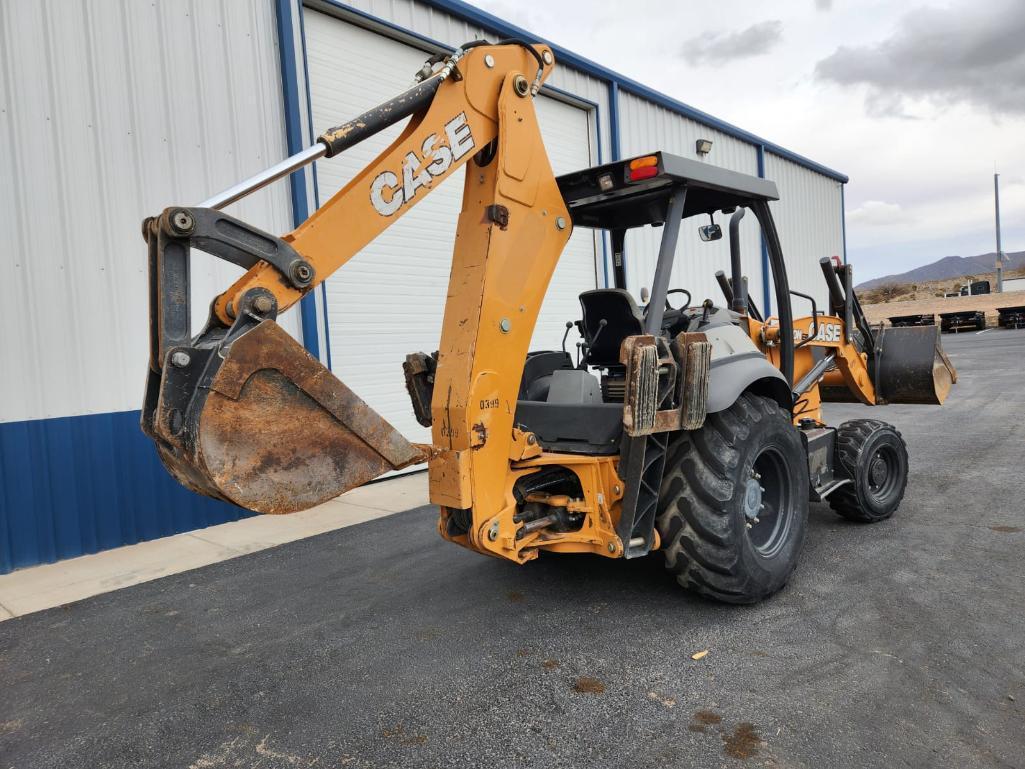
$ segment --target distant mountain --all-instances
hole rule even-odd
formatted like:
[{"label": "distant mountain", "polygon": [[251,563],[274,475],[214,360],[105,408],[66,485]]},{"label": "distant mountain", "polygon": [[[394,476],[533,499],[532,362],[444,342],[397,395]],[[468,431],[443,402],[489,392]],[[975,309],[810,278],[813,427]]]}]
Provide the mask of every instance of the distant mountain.
[{"label": "distant mountain", "polygon": [[[970,275],[977,275],[995,272],[996,252],[991,252],[986,254],[966,257],[958,256],[948,256],[926,265],[898,274],[890,275],[866,281],[855,287],[860,290],[869,289],[887,284],[913,284],[939,280],[954,279]],[[1025,267],[1025,251],[1020,252],[1004,252],[1004,271]]]}]

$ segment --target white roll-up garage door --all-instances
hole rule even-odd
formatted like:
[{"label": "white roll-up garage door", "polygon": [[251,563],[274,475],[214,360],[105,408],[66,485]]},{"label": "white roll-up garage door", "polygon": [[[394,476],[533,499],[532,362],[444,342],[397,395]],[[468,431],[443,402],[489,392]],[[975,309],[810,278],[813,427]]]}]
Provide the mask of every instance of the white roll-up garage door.
[{"label": "white roll-up garage door", "polygon": [[[437,350],[463,183],[462,171],[441,185],[326,281],[326,300],[331,366],[335,374],[412,441],[429,441],[429,432],[414,421],[400,365],[408,352]],[[359,114],[408,88],[427,55],[418,49],[321,12],[305,10],[305,25],[313,124],[316,134]],[[545,299],[532,342],[532,349],[559,349],[567,320],[579,318],[578,293],[596,287],[597,241],[592,230],[575,231],[562,256]],[[550,159],[556,175],[592,165],[593,132],[588,110],[542,95],[535,102]],[[401,123],[333,159],[316,164],[318,199],[325,202],[361,170],[400,132]],[[571,336],[568,349],[573,350],[577,337]]]}]

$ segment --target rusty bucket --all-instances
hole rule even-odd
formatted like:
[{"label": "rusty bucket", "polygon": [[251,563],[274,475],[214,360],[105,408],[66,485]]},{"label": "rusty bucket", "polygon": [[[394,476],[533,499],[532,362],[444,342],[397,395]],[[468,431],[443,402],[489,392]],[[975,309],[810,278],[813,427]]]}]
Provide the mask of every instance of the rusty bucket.
[{"label": "rusty bucket", "polygon": [[189,489],[262,513],[288,513],[310,508],[389,471],[425,460],[424,451],[410,443],[272,320],[264,320],[229,343],[206,350],[192,350],[185,366],[165,366],[160,373],[159,398],[148,422],[144,411],[143,427],[157,440],[158,451],[167,469]]},{"label": "rusty bucket", "polygon": [[940,327],[933,325],[918,327],[893,327],[880,329],[876,333],[875,355],[870,364],[872,377],[879,402],[895,404],[920,404],[939,405],[944,402],[957,378],[957,371],[941,347]]}]

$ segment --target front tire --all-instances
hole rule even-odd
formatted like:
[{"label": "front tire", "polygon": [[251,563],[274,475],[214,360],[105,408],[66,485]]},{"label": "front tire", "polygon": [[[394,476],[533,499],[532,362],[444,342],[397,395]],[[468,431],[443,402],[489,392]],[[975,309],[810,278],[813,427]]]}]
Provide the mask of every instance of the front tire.
[{"label": "front tire", "polygon": [[891,517],[901,503],[908,481],[908,453],[901,434],[891,425],[877,420],[864,419],[845,422],[837,430],[837,462],[853,481],[832,492],[827,501],[835,512],[850,520],[867,523],[875,523]]},{"label": "front tire", "polygon": [[792,574],[804,541],[808,514],[809,481],[805,447],[787,412],[771,400],[745,392],[729,409],[709,415],[701,429],[679,433],[671,442],[661,488],[657,524],[668,569],[682,586],[703,596],[730,603],[755,603],[781,590]]}]

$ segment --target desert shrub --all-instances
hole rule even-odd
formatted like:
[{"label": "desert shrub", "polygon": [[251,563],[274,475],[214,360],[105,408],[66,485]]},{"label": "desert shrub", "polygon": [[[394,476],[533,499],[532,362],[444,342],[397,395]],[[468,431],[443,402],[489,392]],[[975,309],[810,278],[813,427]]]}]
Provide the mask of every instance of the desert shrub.
[{"label": "desert shrub", "polygon": [[888,302],[901,295],[904,291],[903,287],[895,283],[888,283],[877,287],[875,292],[879,299],[884,302]]}]

